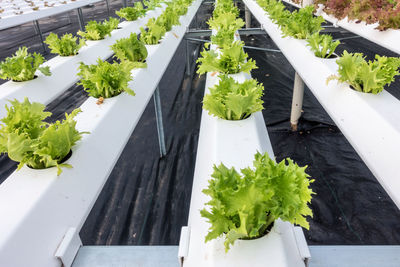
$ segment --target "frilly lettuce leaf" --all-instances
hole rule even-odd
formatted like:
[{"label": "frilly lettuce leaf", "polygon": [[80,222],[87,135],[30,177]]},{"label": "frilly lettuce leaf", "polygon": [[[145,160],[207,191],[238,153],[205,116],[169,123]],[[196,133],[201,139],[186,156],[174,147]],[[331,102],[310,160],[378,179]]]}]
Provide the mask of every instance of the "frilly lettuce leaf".
[{"label": "frilly lettuce leaf", "polygon": [[79,39],[79,41],[77,44],[77,37],[73,37],[73,35],[71,34],[65,34],[60,38],[54,33],[50,33],[48,37],[46,38],[45,43],[48,44],[50,49],[52,53],[54,53],[58,54],[62,56],[69,56],[76,55],[80,49],[82,47],[87,44],[86,43],[84,39]]},{"label": "frilly lettuce leaf", "polygon": [[129,21],[134,21],[142,17],[146,14],[146,11],[143,6],[141,2],[136,2],[135,4],[134,2],[134,7],[128,7],[122,8],[118,11],[116,11],[116,13],[119,17],[124,18]]},{"label": "frilly lettuce leaf", "polygon": [[[203,74],[209,72],[218,72],[228,74],[233,74],[241,72],[250,73],[251,70],[257,68],[255,61],[251,59],[247,60],[248,56],[243,49],[243,42],[239,41],[234,41],[230,47],[224,47],[220,49],[220,55],[212,50],[204,50],[201,52],[201,56],[196,62],[200,64],[196,73]],[[205,48],[208,47],[206,43]]]},{"label": "frilly lettuce leaf", "polygon": [[338,40],[334,42],[332,37],[333,36],[324,34],[325,35],[320,35],[319,33],[315,33],[313,34],[307,38],[307,44],[314,53],[315,56],[322,58],[328,58],[334,53],[336,48],[340,43],[340,41]]},{"label": "frilly lettuce leaf", "polygon": [[221,75],[219,83],[210,89],[210,93],[205,96],[203,102],[203,108],[209,111],[209,115],[214,115],[223,119],[230,120],[239,120],[244,119],[254,113],[263,109],[263,102],[261,99],[264,89],[262,84],[258,84],[256,80],[252,79],[247,80],[243,83],[239,83],[226,75]]},{"label": "frilly lettuce leaf", "polygon": [[211,225],[205,240],[206,242],[224,235],[225,239],[225,248],[227,252],[232,244],[239,238],[249,239],[263,236],[268,227],[278,218],[299,225],[308,229],[309,225],[305,217],[312,216],[312,212],[308,205],[311,201],[312,191],[308,186],[313,182],[305,172],[306,167],[300,167],[289,159],[277,163],[269,157],[267,153],[263,154],[257,152],[253,164],[254,168],[248,168],[242,169],[240,174],[233,168],[228,169],[222,162],[219,166],[214,165],[214,171],[207,187],[202,192],[212,198],[206,204],[209,208],[200,211],[201,215],[206,218]]},{"label": "frilly lettuce leaf", "polygon": [[91,96],[97,98],[101,97],[108,98],[119,95],[120,93],[125,92],[133,96],[135,95],[134,91],[128,87],[128,82],[132,79],[131,74],[131,70],[135,67],[135,63],[128,61],[124,61],[120,63],[115,62],[111,64],[107,61],[103,61],[99,58],[96,65],[85,65],[82,61],[79,68],[80,72],[78,74],[81,78],[80,83],[89,94]]},{"label": "frilly lettuce leaf", "polygon": [[76,130],[76,123],[73,119],[81,110],[76,108],[71,114],[65,114],[66,119],[61,122],[57,121],[53,124],[49,124],[43,121],[46,118],[52,114],[44,111],[45,106],[39,103],[30,103],[26,97],[22,103],[16,100],[10,101],[12,105],[11,107],[6,106],[8,112],[6,117],[1,120],[2,124],[0,130],[0,147],[2,153],[7,153],[10,159],[19,162],[18,169],[22,168],[26,164],[35,169],[41,169],[55,166],[58,170],[57,175],[61,174],[61,167],[71,167],[70,165],[60,163],[65,157],[80,138],[83,133]]},{"label": "frilly lettuce leaf", "polygon": [[8,57],[2,62],[0,62],[0,79],[6,79],[16,81],[27,81],[33,79],[37,70],[41,71],[45,75],[47,76],[51,75],[49,66],[43,67],[39,66],[44,62],[44,58],[42,55],[35,53],[28,53],[28,49],[25,47],[20,47],[16,52],[14,56]]},{"label": "frilly lettuce leaf", "polygon": [[328,76],[327,83],[334,79],[336,79],[341,82],[347,82],[356,90],[362,92],[376,94],[382,91],[385,85],[387,85],[394,81],[394,77],[400,74],[398,70],[400,66],[400,58],[388,57],[376,55],[374,61],[366,61],[362,53],[349,53],[344,51],[343,55],[336,61],[339,67],[338,71],[338,75]]},{"label": "frilly lettuce leaf", "polygon": [[[128,38],[123,38],[116,41],[111,47],[114,52],[115,57],[116,57],[121,61],[142,62],[146,60],[148,53],[144,43],[139,40],[138,39],[136,33],[131,33],[130,37]],[[144,67],[147,65],[143,63]]]}]

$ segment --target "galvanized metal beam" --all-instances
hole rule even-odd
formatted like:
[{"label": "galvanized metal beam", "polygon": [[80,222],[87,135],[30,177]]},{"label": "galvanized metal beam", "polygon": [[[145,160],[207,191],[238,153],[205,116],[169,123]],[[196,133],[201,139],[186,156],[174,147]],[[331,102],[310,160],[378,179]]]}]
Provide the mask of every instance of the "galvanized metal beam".
[{"label": "galvanized metal beam", "polygon": [[110,12],[109,1],[107,0],[105,0],[107,10],[107,14],[109,18],[110,16]]},{"label": "galvanized metal beam", "polygon": [[41,40],[42,47],[45,53],[47,52],[47,49],[44,43],[44,38],[41,30],[39,24],[38,20],[36,20],[35,19],[34,24],[35,29],[39,36]]},{"label": "galvanized metal beam", "polygon": [[[212,32],[211,30],[188,30],[186,34],[186,38],[206,37],[207,37],[211,36]],[[266,35],[266,33],[264,29],[260,28],[249,28],[245,29],[239,29],[238,31],[240,35]]]},{"label": "galvanized metal beam", "polygon": [[[249,46],[243,46],[244,48],[268,52],[279,52],[279,53],[282,51],[275,49],[265,48]],[[184,38],[188,41],[199,42],[205,43],[209,43],[211,41],[202,39],[194,38]]]},{"label": "galvanized metal beam", "polygon": [[85,30],[85,26],[82,12],[82,10],[79,6],[79,8],[77,8],[78,19],[79,25],[81,30],[83,31]]},{"label": "galvanized metal beam", "polygon": [[158,136],[160,151],[160,157],[164,157],[166,154],[165,137],[163,124],[162,113],[161,103],[160,98],[159,88],[157,85],[156,91],[155,89],[153,96],[155,109],[157,128]]}]

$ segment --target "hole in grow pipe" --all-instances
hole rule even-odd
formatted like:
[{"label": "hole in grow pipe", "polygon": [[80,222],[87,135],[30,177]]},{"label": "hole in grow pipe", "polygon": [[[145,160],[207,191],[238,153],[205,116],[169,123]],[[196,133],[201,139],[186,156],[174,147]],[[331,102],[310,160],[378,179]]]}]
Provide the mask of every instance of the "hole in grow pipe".
[{"label": "hole in grow pipe", "polygon": [[338,58],[338,55],[334,54],[329,55],[331,56],[324,58],[327,59],[333,59]]},{"label": "hole in grow pipe", "polygon": [[77,52],[77,53],[73,55],[69,55],[65,56],[59,55],[62,57],[71,57],[75,56],[79,54],[79,52]]},{"label": "hole in grow pipe", "polygon": [[261,238],[268,234],[271,230],[274,225],[274,222],[273,222],[265,229],[264,234],[263,232],[260,236],[248,238],[239,238],[239,240],[253,240]]},{"label": "hole in grow pipe", "polygon": [[37,78],[39,76],[35,75],[34,76],[33,78],[29,80],[23,81],[11,80],[14,82],[19,82],[17,83],[22,82],[31,81]]},{"label": "hole in grow pipe", "polygon": [[362,91],[359,91],[355,89],[352,85],[348,86],[353,90],[357,92],[363,93],[367,93],[368,95],[368,93],[363,91],[363,87],[361,84]]},{"label": "hole in grow pipe", "polygon": [[[58,160],[58,164],[61,164],[67,161],[72,155],[72,151],[70,148],[70,150],[66,156],[62,159],[59,162]],[[51,168],[56,166],[54,166],[46,168],[34,168],[27,164],[28,167],[32,169],[38,170],[39,169],[46,169]]]}]

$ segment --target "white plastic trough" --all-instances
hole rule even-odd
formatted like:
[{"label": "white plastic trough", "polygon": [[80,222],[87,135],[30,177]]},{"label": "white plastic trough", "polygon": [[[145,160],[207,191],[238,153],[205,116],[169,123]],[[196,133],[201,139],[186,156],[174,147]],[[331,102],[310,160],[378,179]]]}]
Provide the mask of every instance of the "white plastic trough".
[{"label": "white plastic trough", "polygon": [[72,165],[72,169],[64,168],[61,175],[57,177],[55,168],[40,170],[33,170],[27,167],[15,172],[0,185],[0,266],[15,267],[37,266],[44,267],[61,266],[61,261],[54,256],[56,251],[64,236],[71,227],[80,230],[128,139],[136,125],[185,33],[187,27],[200,5],[201,0],[196,0],[189,8],[187,14],[180,19],[182,25],[173,27],[172,31],[168,33],[160,44],[150,48],[147,60],[148,64],[148,69],[138,69],[133,71],[134,79],[129,86],[136,92],[136,96],[131,96],[124,93],[111,99],[106,99],[103,104],[97,106],[95,98],[90,98],[81,106],[82,112],[77,117],[77,128],[81,131],[91,131],[73,149],[73,154],[67,162]]},{"label": "white plastic trough", "polygon": [[335,80],[326,85],[327,77],[336,73],[336,69],[332,64],[332,60],[323,60],[314,56],[307,46],[305,41],[292,38],[282,38],[280,29],[268,17],[265,11],[252,0],[244,0],[244,2],[288,60],[339,128],[399,208],[400,206],[400,176],[396,167],[398,163],[398,154],[400,150],[400,102],[385,90],[377,95],[362,93],[354,91],[346,84],[338,84]]},{"label": "white plastic trough", "polygon": [[[12,9],[12,6],[5,6],[5,11],[3,12],[12,11],[1,15],[0,13],[0,30],[23,24],[29,22],[68,11],[101,1],[103,0],[79,0],[63,4],[55,2],[55,6],[51,7],[41,8],[36,11],[32,10],[32,7],[21,6],[24,4],[21,1],[19,5],[15,0],[16,7],[21,5],[20,10],[26,10],[23,14],[17,15],[12,12],[16,11],[20,11]],[[51,4],[52,4],[52,1],[47,1]]]},{"label": "white plastic trough", "polygon": [[[340,20],[331,15],[326,14],[321,8],[317,10],[316,14],[321,16],[327,21],[331,22],[334,26],[339,27],[339,26],[364,38],[398,54],[400,54],[400,30],[396,29],[389,29],[384,31],[380,31],[375,28],[380,25],[377,23],[372,24],[368,24],[365,22],[356,23],[356,20],[349,20],[346,16],[346,18]],[[283,0],[283,1],[296,7],[300,8],[301,6],[289,0]]]},{"label": "white plastic trough", "polygon": [[[206,266],[210,267],[259,266],[290,267],[305,266],[301,251],[308,251],[304,237],[301,231],[295,234],[295,227],[289,223],[277,220],[270,233],[260,239],[252,240],[238,240],[226,254],[222,238],[205,243],[205,239],[210,225],[205,218],[201,217],[200,210],[206,207],[205,203],[209,201],[209,197],[202,193],[202,190],[208,187],[208,181],[211,177],[213,164],[223,163],[228,167],[234,167],[238,170],[252,165],[256,151],[267,152],[272,158],[274,155],[261,111],[257,112],[245,120],[239,121],[227,121],[209,115],[207,111],[203,110],[202,114],[196,162],[188,222],[186,237],[181,237],[180,248],[182,253],[178,256],[183,257],[183,266],[188,267],[199,267]],[[207,74],[205,95],[209,92],[209,88],[215,85],[218,81],[217,75]],[[242,82],[251,76],[247,74],[241,73],[232,76],[235,80]]]},{"label": "white plastic trough", "polygon": [[78,71],[79,63],[83,62],[86,64],[95,64],[98,58],[105,60],[114,54],[110,47],[118,40],[122,38],[129,37],[131,33],[140,33],[140,27],[144,27],[149,19],[160,15],[165,8],[165,4],[163,7],[147,12],[146,16],[133,22],[125,21],[120,23],[120,28],[113,31],[111,36],[107,36],[105,39],[96,41],[87,41],[87,46],[82,47],[78,55],[67,57],[58,56],[44,63],[43,66],[49,66],[52,73],[52,76],[45,76],[38,71],[37,72],[38,77],[34,80],[22,82],[17,82],[9,81],[0,86],[0,118],[3,118],[6,114],[5,104],[10,100],[16,99],[20,101],[27,97],[32,101],[42,103],[46,105],[55,99],[65,91],[79,81]]}]

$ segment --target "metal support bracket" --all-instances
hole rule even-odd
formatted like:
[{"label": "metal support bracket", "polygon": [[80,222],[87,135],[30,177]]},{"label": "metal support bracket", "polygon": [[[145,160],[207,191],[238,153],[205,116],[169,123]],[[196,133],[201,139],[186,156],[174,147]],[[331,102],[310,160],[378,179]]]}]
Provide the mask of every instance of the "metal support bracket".
[{"label": "metal support bracket", "polygon": [[39,24],[38,20],[36,20],[35,19],[34,24],[35,29],[39,36],[41,40],[42,47],[45,53],[47,52],[47,49],[44,43],[44,38],[41,30]]},{"label": "metal support bracket", "polygon": [[81,8],[77,8],[78,19],[79,25],[81,30],[84,31],[85,29],[83,15],[82,10]]},{"label": "metal support bracket", "polygon": [[291,126],[292,131],[297,131],[297,129],[298,121],[301,115],[302,109],[304,90],[304,83],[302,79],[296,71],[295,75],[293,93],[292,104],[290,120]]},{"label": "metal support bracket", "polygon": [[107,14],[109,18],[110,16],[110,12],[109,1],[107,0],[105,0],[107,10]]},{"label": "metal support bracket", "polygon": [[[265,48],[249,46],[243,46],[243,48],[257,50],[267,52],[277,52],[281,53],[281,51],[276,49]],[[196,42],[208,43],[211,41],[207,40],[194,38],[185,38],[186,40]]]},{"label": "metal support bracket", "polygon": [[76,228],[69,228],[58,247],[56,251],[55,256],[56,257],[62,262],[62,266],[66,267],[70,267],[72,264],[79,249],[82,245],[81,238],[80,240],[79,234]]},{"label": "metal support bracket", "polygon": [[[208,37],[212,35],[212,31],[210,30],[188,30],[185,38],[191,38],[204,37]],[[260,28],[248,28],[244,29],[239,29],[238,32],[241,35],[266,35],[266,33],[264,29]]]},{"label": "metal support bracket", "polygon": [[181,232],[179,244],[178,256],[179,262],[181,267],[183,266],[184,260],[187,256],[188,254],[190,239],[190,227],[188,226],[184,226],[181,228]]},{"label": "metal support bracket", "polygon": [[188,40],[184,41],[186,42],[186,71],[185,71],[187,76],[190,76],[191,72],[191,58],[190,53],[189,42]]},{"label": "metal support bracket", "polygon": [[302,258],[304,262],[306,267],[308,267],[310,259],[311,259],[311,254],[304,235],[303,231],[301,227],[295,226],[297,227],[293,227],[294,234],[298,250],[299,250],[299,253]]},{"label": "metal support bracket", "polygon": [[246,29],[252,28],[251,27],[251,13],[247,6],[245,6],[245,23]]},{"label": "metal support bracket", "polygon": [[157,128],[158,136],[160,151],[160,157],[164,157],[166,155],[165,138],[162,116],[162,114],[161,104],[160,97],[159,89],[158,85],[153,95],[155,109]]}]

